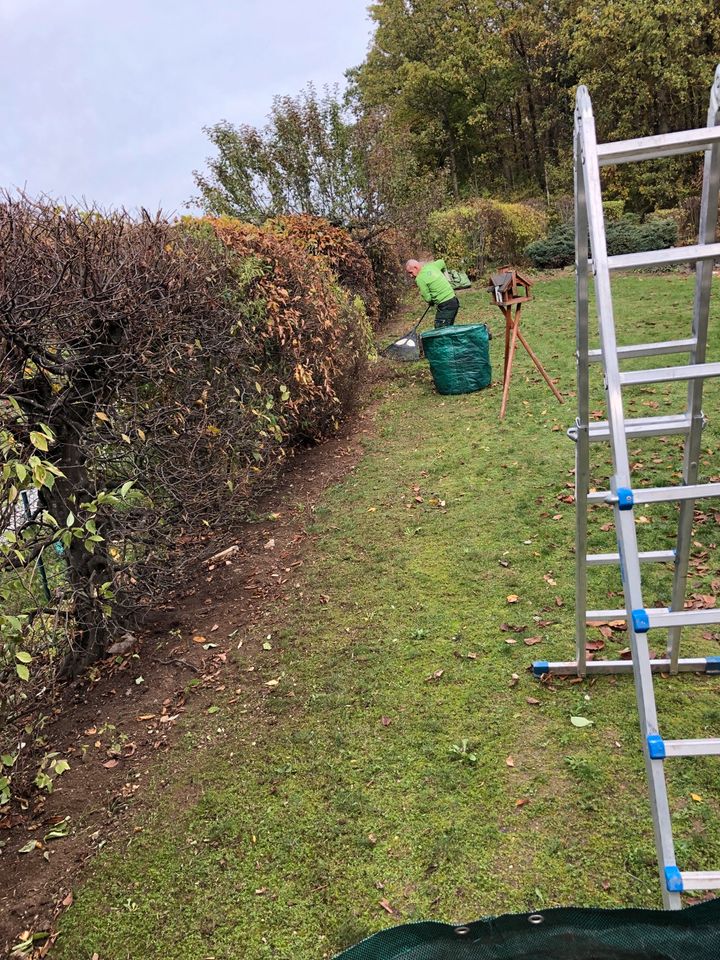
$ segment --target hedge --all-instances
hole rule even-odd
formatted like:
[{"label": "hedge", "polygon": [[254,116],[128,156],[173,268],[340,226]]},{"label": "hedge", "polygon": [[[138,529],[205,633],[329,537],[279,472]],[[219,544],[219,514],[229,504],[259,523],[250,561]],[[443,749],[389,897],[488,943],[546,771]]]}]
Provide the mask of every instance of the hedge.
[{"label": "hedge", "polygon": [[[0,729],[4,729],[0,754],[16,755],[12,726],[5,722],[31,694],[58,674],[72,676],[104,653],[113,638],[134,625],[212,545],[209,534],[237,521],[274,479],[297,445],[331,434],[358,394],[373,340],[365,302],[376,303],[368,261],[358,245],[325,223],[312,225],[337,254],[333,259],[307,250],[306,222],[259,228],[228,219],[186,219],[179,223],[62,208],[52,204],[7,197],[0,204],[0,371],[3,383],[0,416]],[[0,771],[0,807],[7,798],[11,781],[28,773],[21,756],[10,774]],[[32,523],[22,523],[22,492],[30,495]],[[48,575],[47,595],[36,573],[43,557]]]}]

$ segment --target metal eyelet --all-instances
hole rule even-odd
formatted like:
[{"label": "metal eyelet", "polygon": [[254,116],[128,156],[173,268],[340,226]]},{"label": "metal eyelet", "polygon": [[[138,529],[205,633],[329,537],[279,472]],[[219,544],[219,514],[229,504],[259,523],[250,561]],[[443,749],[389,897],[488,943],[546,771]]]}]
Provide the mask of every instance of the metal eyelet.
[{"label": "metal eyelet", "polygon": [[544,917],[540,914],[533,914],[528,916],[528,921],[530,924],[537,925],[544,923]]},{"label": "metal eyelet", "polygon": [[467,926],[459,926],[454,929],[454,933],[458,936],[462,937],[467,936],[470,932],[470,928]]}]

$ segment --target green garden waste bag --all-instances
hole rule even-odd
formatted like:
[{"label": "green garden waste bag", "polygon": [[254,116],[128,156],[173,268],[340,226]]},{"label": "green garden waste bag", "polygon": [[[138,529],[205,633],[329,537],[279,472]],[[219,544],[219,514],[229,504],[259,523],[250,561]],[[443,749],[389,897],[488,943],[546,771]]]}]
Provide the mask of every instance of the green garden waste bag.
[{"label": "green garden waste bag", "polygon": [[572,908],[549,909],[537,914],[504,916],[480,920],[461,927],[435,922],[423,922],[399,926],[379,933],[343,952],[336,960],[483,960],[718,960],[720,956],[720,900],[714,900],[679,911],[660,911],[636,909],[608,910]]},{"label": "green garden waste bag", "polygon": [[424,353],[430,365],[431,372],[436,388],[440,394],[463,394],[479,390],[489,386],[491,379],[491,367],[489,355],[489,333],[485,324],[473,324],[444,327],[424,332],[421,336]]}]

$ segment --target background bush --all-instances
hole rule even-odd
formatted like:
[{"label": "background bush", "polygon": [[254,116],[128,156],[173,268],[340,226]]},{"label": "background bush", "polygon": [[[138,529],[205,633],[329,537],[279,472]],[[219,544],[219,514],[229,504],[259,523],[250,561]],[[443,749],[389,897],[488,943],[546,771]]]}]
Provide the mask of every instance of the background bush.
[{"label": "background bush", "polygon": [[543,210],[526,203],[508,203],[487,199],[477,199],[431,214],[428,219],[429,239],[435,256],[442,257],[450,268],[462,268],[474,277],[482,275],[486,263],[521,263],[526,260],[525,251],[530,242],[542,236],[547,228],[547,216]]},{"label": "background bush", "polygon": [[[678,225],[674,219],[650,218],[642,224],[636,215],[626,214],[618,219],[606,222],[606,234],[608,255],[615,255],[667,248],[676,244],[678,239]],[[565,225],[557,228],[545,238],[535,241],[527,247],[526,254],[537,269],[559,268],[573,264],[575,259],[574,246],[574,227]]]}]

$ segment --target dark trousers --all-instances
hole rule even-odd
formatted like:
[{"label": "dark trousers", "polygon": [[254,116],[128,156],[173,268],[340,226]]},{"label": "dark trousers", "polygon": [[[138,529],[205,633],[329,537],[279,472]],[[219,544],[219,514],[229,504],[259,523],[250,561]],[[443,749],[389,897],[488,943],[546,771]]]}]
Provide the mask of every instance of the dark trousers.
[{"label": "dark trousers", "polygon": [[438,305],[436,313],[434,326],[437,328],[453,325],[460,305],[457,297],[452,298]]}]

